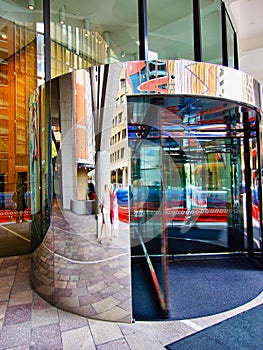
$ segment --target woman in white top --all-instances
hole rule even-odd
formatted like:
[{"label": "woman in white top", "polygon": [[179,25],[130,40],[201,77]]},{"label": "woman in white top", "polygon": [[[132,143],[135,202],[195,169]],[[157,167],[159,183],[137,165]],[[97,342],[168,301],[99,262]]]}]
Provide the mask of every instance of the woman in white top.
[{"label": "woman in white top", "polygon": [[107,245],[108,243],[109,245],[108,229],[110,221],[110,192],[107,184],[105,184],[104,187],[104,191],[102,196],[102,200],[100,205],[100,209],[102,214],[102,221],[100,235],[99,239],[99,243],[102,244],[102,237],[104,227],[105,229]]}]

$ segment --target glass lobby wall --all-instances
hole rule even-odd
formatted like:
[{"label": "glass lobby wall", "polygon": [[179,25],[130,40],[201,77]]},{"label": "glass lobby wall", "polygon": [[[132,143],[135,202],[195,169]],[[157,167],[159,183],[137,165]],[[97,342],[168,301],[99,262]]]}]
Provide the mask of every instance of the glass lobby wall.
[{"label": "glass lobby wall", "polygon": [[51,59],[52,77],[67,73],[77,69],[89,67],[101,64],[138,59],[138,31],[137,0],[127,1],[106,1],[108,0],[96,1],[92,0],[86,1],[84,6],[80,3],[75,3],[73,9],[71,1],[66,0],[62,4],[55,2],[51,4]]},{"label": "glass lobby wall", "polygon": [[[75,4],[74,11],[70,2],[56,3],[51,3],[51,45],[52,77],[57,76],[78,69],[101,64],[135,60],[139,59],[139,40],[145,40],[138,37],[138,18],[137,9],[138,5],[136,0],[125,2],[121,0],[112,2],[104,0],[97,2],[89,0],[84,9],[81,4]],[[154,59],[158,58],[177,59],[183,58],[193,60],[195,50],[194,45],[193,4],[192,0],[185,1],[181,0],[177,2],[171,1],[166,2],[165,7],[159,2],[148,1],[146,8],[147,13],[148,33],[147,39],[149,50],[148,59]],[[222,64],[222,17],[220,0],[200,0],[201,43],[202,61]],[[233,66],[234,62],[233,29],[232,25],[226,13],[228,37],[227,42],[229,57],[229,65]],[[108,14],[106,17],[101,15],[99,9]],[[162,13],[161,18],[158,13]]]},{"label": "glass lobby wall", "polygon": [[1,1],[0,6],[4,13],[0,19],[1,28],[0,33],[0,46],[1,50],[0,61],[0,83],[1,87],[0,100],[1,111],[0,116],[1,131],[0,136],[0,190],[1,202],[0,211],[1,233],[0,256],[26,254],[31,251],[30,224],[31,219],[29,165],[30,161],[28,139],[28,98],[31,93],[44,78],[43,64],[44,60],[42,41],[43,34],[41,25],[43,14],[41,2],[33,12],[28,9],[26,3],[10,1]]},{"label": "glass lobby wall", "polygon": [[[146,257],[152,275],[162,311],[167,312],[167,299],[166,272],[167,258],[177,254],[236,251],[244,251],[243,209],[242,173],[236,170],[241,168],[241,149],[243,126],[236,108],[230,103],[187,97],[128,97],[129,111],[129,132],[131,196],[131,238],[133,258]],[[232,134],[232,129],[239,129],[239,135]],[[214,113],[205,112],[206,108]],[[136,261],[133,267],[136,271]]]},{"label": "glass lobby wall", "polygon": [[163,59],[165,58],[170,59],[179,59],[181,58],[193,60],[194,58],[193,23],[193,10],[192,1],[181,0],[177,1],[170,0],[165,3],[148,1],[147,8],[148,34],[148,44],[149,50],[148,59]]},{"label": "glass lobby wall", "polygon": [[[32,11],[28,10],[27,4],[16,1],[2,1],[1,5],[6,14],[1,18],[2,24],[1,40],[2,52],[1,61],[2,93],[2,133],[3,147],[1,151],[1,169],[0,173],[2,218],[4,222],[8,219],[14,222],[17,218],[16,208],[17,204],[11,198],[16,186],[21,188],[20,184],[27,182],[23,187],[26,194],[22,196],[22,201],[28,201],[28,156],[27,127],[24,122],[28,105],[27,100],[30,92],[43,82],[44,76],[44,43],[43,10],[41,1],[36,1],[36,8]],[[74,12],[69,2],[51,4],[51,25],[52,77],[60,75],[82,67],[92,66],[97,64],[138,59],[138,30],[137,1],[133,0],[128,2],[116,1],[112,4],[108,1],[95,2],[90,0],[83,9],[80,4],[74,4]],[[192,6],[189,2],[180,6],[182,11],[178,17],[178,8],[174,11],[167,11],[166,22],[159,23],[156,15],[159,4],[148,3],[148,9],[150,49],[165,57],[180,57],[193,58],[193,51],[192,14],[189,12]],[[164,35],[169,38],[162,49],[156,48],[156,40]],[[100,8],[112,15],[100,17]],[[30,215],[18,214],[18,220],[23,220],[23,216],[29,219]],[[178,49],[176,53],[168,51],[173,47],[175,42]],[[173,32],[178,29],[178,36],[169,36],[169,31]],[[175,4],[171,3],[166,9],[173,9]],[[203,6],[210,6],[210,1],[203,2]],[[28,237],[24,243],[28,246]],[[29,205],[23,203],[22,208]],[[187,22],[187,29],[182,32],[182,28],[186,28]],[[177,21],[172,20],[172,14]]]},{"label": "glass lobby wall", "polygon": [[[220,66],[216,66],[186,61],[152,61],[146,62],[137,62],[127,63],[128,98],[128,134],[130,158],[129,166],[130,192],[131,244],[134,306],[138,305],[138,294],[141,303],[147,302],[152,311],[157,309],[154,319],[169,313],[169,292],[167,284],[169,265],[179,254],[228,253],[248,252],[252,254],[261,249],[261,220],[255,221],[248,225],[246,221],[252,209],[252,195],[248,179],[252,177],[256,183],[255,169],[259,167],[260,161],[248,159],[247,155],[253,153],[252,149],[258,147],[258,141],[252,139],[256,136],[261,138],[255,128],[259,126],[259,120],[254,111],[230,100],[247,98],[251,103],[261,103],[256,91],[251,94],[240,82],[241,75],[237,76],[238,85],[235,90],[226,90],[226,97],[231,93],[231,99],[222,98],[225,93],[221,88],[222,83],[226,86],[229,78],[233,84],[236,71],[224,69]],[[152,282],[146,283],[143,287],[136,285],[137,276],[143,276],[143,272]],[[150,316],[141,308],[134,310],[134,317],[141,320]],[[154,302],[140,299],[147,289],[147,295],[156,294],[159,306]],[[244,86],[252,81],[242,75]],[[157,72],[162,69],[162,80]],[[210,98],[204,98],[203,94],[210,94]],[[259,244],[250,246],[251,240]],[[221,82],[217,80],[218,75],[222,77]],[[193,93],[188,96],[187,91]]]},{"label": "glass lobby wall", "polygon": [[228,62],[228,66],[234,68],[234,32],[235,34],[233,26],[227,13],[226,14],[226,25],[227,43],[227,48]]},{"label": "glass lobby wall", "polygon": [[219,0],[214,1],[200,0],[200,6],[201,28],[202,52],[202,60],[205,62],[210,62],[216,64],[222,64],[223,61],[222,56],[222,37],[221,10],[221,1]]},{"label": "glass lobby wall", "polygon": [[[252,250],[258,254],[262,248],[262,204],[260,199],[261,197],[262,186],[261,175],[260,177],[262,166],[262,152],[260,151],[262,148],[262,131],[258,124],[262,122],[261,121],[260,115],[252,111],[249,113],[247,113],[247,118],[246,122],[249,127],[250,131],[250,138],[249,143],[245,151],[248,153],[246,160],[250,167],[251,171],[251,176],[247,180],[247,185],[250,185],[251,191],[247,194],[251,197],[245,200],[251,201],[251,212],[247,215],[249,215],[249,220],[246,220],[246,247]],[[253,240],[248,234],[249,230],[252,230],[253,234]]]},{"label": "glass lobby wall", "polygon": [[[38,293],[45,299],[62,309],[88,317],[121,322],[131,322],[130,236],[129,221],[127,121],[127,106],[125,92],[125,72],[123,63],[93,67],[86,70],[80,70],[51,80],[52,136],[52,167],[54,191],[52,195],[51,222],[43,241],[32,253],[32,282]],[[41,93],[34,97],[36,102],[42,98]],[[101,86],[106,87],[101,92]],[[45,115],[46,111],[39,111]],[[31,176],[38,176],[37,172]],[[47,135],[47,129],[43,132]]]}]

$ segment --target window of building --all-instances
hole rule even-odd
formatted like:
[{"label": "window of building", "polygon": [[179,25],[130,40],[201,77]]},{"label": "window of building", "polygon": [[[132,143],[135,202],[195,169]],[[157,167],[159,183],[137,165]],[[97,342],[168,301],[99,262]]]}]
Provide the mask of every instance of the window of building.
[{"label": "window of building", "polygon": [[234,30],[229,17],[226,13],[226,22],[227,40],[227,44],[228,62],[228,66],[234,68]]},{"label": "window of building", "polygon": [[216,64],[222,64],[222,40],[221,11],[221,1],[219,0],[214,1],[210,0],[200,0],[200,6],[201,28],[202,50],[202,61],[209,62]]},{"label": "window of building", "polygon": [[161,2],[154,2],[154,6],[151,6],[151,2],[148,2],[148,45],[150,51],[148,57],[150,59],[161,59],[165,58],[170,59],[180,59],[178,58],[194,59],[193,23],[193,16],[192,1],[178,0],[177,1],[171,0],[166,0],[165,5]]}]

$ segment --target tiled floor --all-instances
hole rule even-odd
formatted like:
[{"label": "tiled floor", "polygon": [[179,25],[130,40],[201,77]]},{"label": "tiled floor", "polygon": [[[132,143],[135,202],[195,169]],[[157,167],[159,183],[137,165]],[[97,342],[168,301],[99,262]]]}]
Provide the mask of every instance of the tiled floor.
[{"label": "tiled floor", "polygon": [[255,306],[263,303],[263,292],[252,301],[236,309],[224,313],[203,318],[187,320],[156,322],[136,322],[132,324],[120,324],[93,320],[71,314],[58,309],[50,305],[40,298],[32,289],[30,282],[30,255],[0,259],[0,350],[57,350],[61,349],[68,350],[90,350],[94,349],[101,350],[149,350],[164,349],[165,345],[189,335]]}]

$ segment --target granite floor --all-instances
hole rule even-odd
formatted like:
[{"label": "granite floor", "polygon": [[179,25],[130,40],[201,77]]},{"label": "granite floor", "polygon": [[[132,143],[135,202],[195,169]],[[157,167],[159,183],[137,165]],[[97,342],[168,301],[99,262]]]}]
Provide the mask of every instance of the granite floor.
[{"label": "granite floor", "polygon": [[263,303],[263,292],[250,302],[240,307],[223,313],[202,318],[175,321],[153,322],[136,322],[132,324],[117,323],[93,320],[71,314],[50,305],[38,296],[31,287],[30,282],[31,259],[30,255],[0,258],[0,350],[31,350],[35,349],[48,350],[70,350],[87,349],[108,350],[112,349],[129,350],[153,350],[164,349],[166,345],[224,320]]}]

